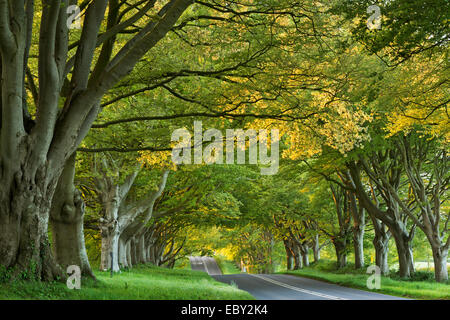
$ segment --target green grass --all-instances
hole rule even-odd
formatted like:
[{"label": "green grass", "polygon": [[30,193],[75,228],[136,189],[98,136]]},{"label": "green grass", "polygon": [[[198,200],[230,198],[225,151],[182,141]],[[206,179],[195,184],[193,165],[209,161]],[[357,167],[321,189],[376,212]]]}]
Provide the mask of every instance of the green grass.
[{"label": "green grass", "polygon": [[369,291],[417,299],[450,299],[450,282],[444,283],[437,283],[433,280],[434,276],[432,272],[420,271],[416,272],[413,278],[406,280],[401,278],[396,274],[381,277],[381,288],[372,290],[368,289],[366,285],[368,277],[371,275],[366,273],[366,268],[355,270],[351,264],[345,268],[336,271],[335,262],[329,261],[322,261],[304,269],[286,272],[289,274],[327,281],[328,282]]},{"label": "green grass", "polygon": [[227,260],[226,259],[225,257],[221,256],[216,256],[214,257],[220,268],[223,274],[239,274],[241,273],[240,269],[236,266],[236,264],[231,261]]},{"label": "green grass", "polygon": [[96,272],[98,281],[83,280],[81,290],[69,290],[64,283],[48,283],[24,281],[18,281],[0,284],[0,299],[46,299],[109,300],[124,299],[137,300],[176,300],[180,299],[207,300],[254,299],[250,294],[235,287],[218,282],[203,272],[187,270],[172,270],[164,268],[149,266],[140,266],[116,275],[111,279],[108,272]]}]

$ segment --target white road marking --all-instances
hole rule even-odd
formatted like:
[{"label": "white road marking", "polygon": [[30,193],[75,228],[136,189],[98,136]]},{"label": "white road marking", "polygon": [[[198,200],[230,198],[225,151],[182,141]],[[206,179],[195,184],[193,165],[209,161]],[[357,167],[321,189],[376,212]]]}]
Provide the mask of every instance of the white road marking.
[{"label": "white road marking", "polygon": [[251,274],[251,276],[253,276],[280,286],[293,290],[304,293],[321,297],[328,299],[335,300],[349,300],[344,298],[343,298],[325,294],[313,291],[300,288],[296,287],[277,281],[270,278],[265,277],[261,275],[257,275]]}]

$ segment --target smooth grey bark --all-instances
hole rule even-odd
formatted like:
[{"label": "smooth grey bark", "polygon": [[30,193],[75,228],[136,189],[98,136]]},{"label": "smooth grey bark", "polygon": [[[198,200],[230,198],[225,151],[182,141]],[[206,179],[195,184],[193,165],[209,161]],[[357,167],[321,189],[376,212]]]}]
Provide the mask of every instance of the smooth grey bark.
[{"label": "smooth grey bark", "polygon": [[[188,0],[173,0],[160,11],[160,20],[147,22],[142,31],[131,40],[126,45],[111,61],[103,61],[111,55],[101,53],[112,50],[112,46],[103,46],[99,59],[94,59],[99,31],[106,12],[107,0],[90,1],[87,7],[82,32],[73,62],[67,61],[68,42],[67,11],[68,0],[44,0],[41,13],[38,59],[39,86],[33,86],[40,91],[34,94],[36,111],[34,122],[29,120],[27,111],[24,80],[28,62],[28,54],[32,37],[34,12],[34,0],[18,0],[14,1],[0,0],[1,113],[0,152],[1,181],[0,192],[0,264],[9,270],[13,270],[13,276],[27,276],[44,280],[64,279],[64,275],[53,257],[48,239],[49,216],[57,183],[67,160],[75,151],[88,132],[100,109],[100,102],[104,94],[131,71],[138,61],[167,34],[192,1]],[[68,72],[72,73],[71,82],[66,91],[62,90]],[[113,32],[117,34],[128,25],[124,25]]]},{"label": "smooth grey bark", "polygon": [[370,216],[374,229],[375,235],[373,240],[373,244],[375,249],[375,261],[376,265],[380,268],[381,274],[385,275],[389,274],[388,256],[389,248],[389,241],[391,236],[389,231],[386,230],[386,226],[380,221],[374,217]]},{"label": "smooth grey bark", "polygon": [[145,237],[145,245],[147,249],[147,261],[152,264],[159,266],[165,266],[169,267],[173,266],[185,244],[186,238],[180,244],[176,245],[175,243],[175,239],[167,234],[167,224],[164,222],[157,222],[146,228]]},{"label": "smooth grey bark", "polygon": [[305,224],[302,225],[304,226],[300,228],[296,226],[288,226],[289,238],[289,245],[293,254],[294,258],[294,269],[298,269],[300,268],[309,266],[309,240],[307,236],[306,231],[309,227]]},{"label": "smooth grey bark", "polygon": [[291,246],[288,239],[283,239],[283,241],[286,253],[286,260],[287,270],[293,270],[294,268],[294,257]]},{"label": "smooth grey bark", "polygon": [[127,256],[127,244],[123,239],[119,237],[119,267],[122,268],[129,268]]},{"label": "smooth grey bark", "polygon": [[312,246],[314,259],[314,263],[317,263],[320,259],[320,255],[321,247],[319,241],[319,234],[315,234],[312,241],[313,245]]},{"label": "smooth grey bark", "polygon": [[129,240],[126,244],[125,249],[126,247],[126,257],[129,269],[130,268],[134,267],[133,266],[132,261],[131,246],[131,242]]},{"label": "smooth grey bark", "polygon": [[[374,154],[371,160],[371,166],[376,169],[372,170],[369,164],[363,159],[358,163],[352,162],[348,163],[349,173],[358,199],[363,207],[367,210],[368,214],[374,218],[381,220],[389,229],[395,241],[399,260],[399,272],[401,277],[410,277],[414,272],[414,264],[411,244],[414,236],[415,223],[411,224],[409,231],[407,227],[408,222],[405,218],[404,211],[399,211],[399,206],[402,202],[398,197],[397,191],[399,187],[402,169],[399,163],[400,160],[394,151],[388,150],[383,157],[391,156],[391,161],[388,167],[383,167],[378,160],[379,154]],[[387,209],[382,211],[377,199],[372,200],[361,181],[359,168],[360,164],[375,186],[379,193],[383,195]],[[386,178],[388,171],[390,179]]]},{"label": "smooth grey bark", "polygon": [[102,230],[101,255],[101,260],[100,269],[104,271],[110,270],[112,266],[114,272],[120,271],[119,263],[117,254],[119,246],[119,234],[118,229],[116,224],[109,225],[103,224],[101,226]]},{"label": "smooth grey bark", "polygon": [[390,227],[389,229],[391,232],[395,241],[399,262],[399,272],[401,276],[406,278],[411,276],[415,272],[412,247],[412,243],[414,231],[408,232],[406,228],[403,223],[397,223]]},{"label": "smooth grey bark", "polygon": [[293,270],[298,270],[303,268],[303,263],[302,265],[303,260],[302,255],[300,249],[296,246],[294,246],[293,250],[294,256],[293,254],[294,260],[294,266]]},{"label": "smooth grey bark", "polygon": [[129,241],[130,245],[130,253],[131,263],[132,265],[136,265],[138,264],[137,259],[137,251],[136,240],[134,236],[132,237],[131,237]]},{"label": "smooth grey bark", "polygon": [[309,244],[305,241],[300,247],[300,249],[302,257],[302,263],[304,267],[308,267],[309,265]]},{"label": "smooth grey bark", "polygon": [[113,256],[113,271],[116,272],[120,270],[119,263],[129,266],[129,261],[126,263],[119,258],[119,241],[121,233],[133,217],[132,213],[129,213],[124,210],[124,202],[140,170],[139,167],[127,177],[123,184],[117,184],[114,180],[114,178],[107,175],[107,164],[103,163],[105,171],[102,171],[102,177],[95,178],[97,190],[99,195],[103,213],[99,221],[102,239],[101,264],[100,266],[101,270],[110,270],[111,266],[111,252]]},{"label": "smooth grey bark", "polygon": [[[48,167],[44,157],[45,147],[41,150],[36,131],[27,125],[26,131],[27,116],[24,92],[24,74],[27,63],[31,28],[34,11],[34,4],[30,1],[10,1],[0,0],[0,36],[1,80],[1,98],[0,171],[0,178],[2,182],[0,186],[0,265],[11,271],[13,278],[18,276],[46,280],[52,280],[59,277],[64,278],[64,275],[53,257],[48,240],[48,224],[51,205],[51,199],[55,190],[57,181],[54,176],[62,171],[63,164],[54,168]],[[45,9],[42,14],[44,18],[50,14]]]},{"label": "smooth grey bark", "polygon": [[356,206],[356,200],[354,195],[352,193],[351,200],[352,204],[351,206],[352,210],[351,210],[353,218],[353,240],[355,264],[355,269],[363,268],[365,263],[364,262],[364,246],[363,244],[365,228],[365,214],[362,205]]},{"label": "smooth grey bark", "polygon": [[440,247],[434,247],[433,249],[432,247],[434,266],[435,278],[437,282],[443,282],[448,280],[448,270],[447,266],[448,254],[448,247],[447,249]]},{"label": "smooth grey bark", "polygon": [[351,211],[352,197],[353,193],[340,185],[336,186],[330,183],[330,189],[336,209],[336,215],[339,229],[337,231],[333,226],[332,230],[328,231],[322,228],[322,232],[328,235],[335,249],[337,261],[337,268],[344,268],[347,264],[347,258],[348,248],[350,243],[352,227],[351,226],[352,216]]},{"label": "smooth grey bark", "polygon": [[294,268],[294,257],[290,254],[288,254],[287,257],[287,270],[293,270]]},{"label": "smooth grey bark", "polygon": [[340,179],[347,188],[346,195],[346,201],[348,201],[348,206],[353,222],[352,228],[354,259],[355,265],[355,269],[359,269],[364,267],[364,246],[365,218],[365,212],[364,208],[361,203],[362,202],[357,203],[357,198],[354,191],[351,190],[353,186],[352,185],[351,178],[348,172],[337,172]]},{"label": "smooth grey bark", "polygon": [[120,232],[119,223],[119,207],[120,203],[119,186],[115,185],[107,193],[103,194],[102,201],[104,215],[99,220],[102,240],[101,249],[101,260],[100,269],[105,271],[111,269],[111,254],[112,252],[113,263],[112,267],[114,272],[119,271],[118,253]]},{"label": "smooth grey bark", "polygon": [[83,275],[96,279],[92,270],[88,258],[85,245],[83,221],[85,210],[85,205],[80,192],[74,185],[75,165],[76,155],[74,154],[69,159],[59,180],[53,200],[52,207],[50,214],[50,222],[52,229],[53,250],[56,261],[64,270],[71,265],[76,265],[80,267]]},{"label": "smooth grey bark", "polygon": [[152,217],[155,203],[157,199],[161,196],[166,186],[169,173],[169,170],[165,170],[161,177],[157,190],[151,192],[142,199],[136,203],[124,205],[121,211],[127,212],[120,215],[128,218],[121,223],[120,236],[121,240],[128,245],[130,254],[126,256],[127,258],[127,265],[130,267],[147,259],[146,255],[137,242],[138,241],[145,241],[139,239],[145,231],[145,227]]},{"label": "smooth grey bark", "polygon": [[433,252],[433,258],[435,266],[435,281],[440,282],[448,280],[448,271],[446,265],[446,261],[450,244],[450,238],[448,225],[450,220],[450,215],[442,215],[441,208],[442,200],[448,190],[449,177],[448,179],[449,164],[447,153],[445,149],[437,148],[435,141],[425,138],[415,139],[410,135],[401,137],[397,141],[397,145],[401,151],[401,157],[405,170],[414,198],[414,202],[418,208],[418,216],[412,210],[395,195],[395,199],[404,211],[425,234]]},{"label": "smooth grey bark", "polygon": [[138,263],[140,263],[145,264],[147,261],[147,251],[145,247],[145,239],[143,231],[142,233],[136,236],[137,242],[137,255],[136,259]]},{"label": "smooth grey bark", "polygon": [[332,243],[335,249],[336,256],[337,262],[337,267],[338,269],[343,268],[347,265],[347,250],[348,244],[345,238],[344,239],[338,238],[332,238]]}]

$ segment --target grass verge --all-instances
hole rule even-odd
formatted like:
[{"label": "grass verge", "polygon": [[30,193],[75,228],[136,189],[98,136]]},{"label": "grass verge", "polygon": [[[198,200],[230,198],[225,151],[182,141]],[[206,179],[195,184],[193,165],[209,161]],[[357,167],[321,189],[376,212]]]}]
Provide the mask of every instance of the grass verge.
[{"label": "grass verge", "polygon": [[240,274],[241,272],[240,270],[232,261],[226,260],[226,258],[222,256],[216,256],[214,257],[221,270],[223,274]]},{"label": "grass verge", "polygon": [[64,283],[50,283],[23,281],[17,281],[6,283],[0,283],[0,299],[10,299],[69,300],[73,299],[78,300],[182,300],[186,299],[201,300],[224,300],[237,299],[248,300],[253,298],[250,294],[235,287],[218,282],[203,272],[187,270],[174,270],[151,266],[139,266],[128,271],[123,271],[119,274],[115,274],[113,278],[106,272],[96,272],[98,281],[87,279],[82,282],[82,288],[78,290],[69,290]]},{"label": "grass verge", "polygon": [[336,271],[335,262],[329,261],[320,261],[319,263],[313,264],[309,267],[300,270],[288,271],[287,274],[302,276],[314,279],[321,280],[340,285],[364,290],[374,292],[386,294],[417,299],[439,299],[450,300],[450,282],[444,283],[436,283],[433,279],[433,273],[424,271],[418,271],[412,279],[402,279],[396,274],[381,277],[381,289],[368,290],[367,285],[367,280],[370,275],[365,273],[366,268],[355,270],[351,264],[345,268]]}]

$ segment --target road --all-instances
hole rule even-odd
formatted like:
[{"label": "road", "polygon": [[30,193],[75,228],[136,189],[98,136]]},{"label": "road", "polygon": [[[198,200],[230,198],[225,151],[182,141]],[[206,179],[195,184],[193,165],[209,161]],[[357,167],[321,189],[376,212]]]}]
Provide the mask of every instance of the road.
[{"label": "road", "polygon": [[219,267],[214,259],[209,257],[190,257],[192,270],[197,270],[206,272],[218,281],[235,285],[240,289],[248,292],[254,296],[257,300],[404,300],[404,298],[375,293],[367,291],[344,287],[316,280],[289,275],[246,274],[222,275]]},{"label": "road", "polygon": [[210,257],[191,257],[193,256],[189,257],[191,265],[192,270],[195,270],[207,272],[208,274],[213,276],[216,275],[222,275],[221,269],[219,267],[215,259]]}]

